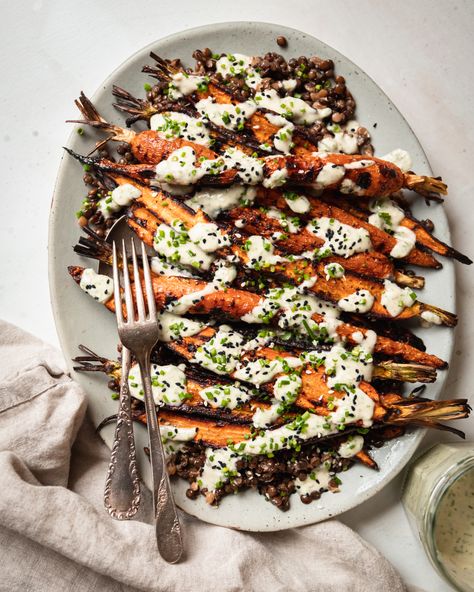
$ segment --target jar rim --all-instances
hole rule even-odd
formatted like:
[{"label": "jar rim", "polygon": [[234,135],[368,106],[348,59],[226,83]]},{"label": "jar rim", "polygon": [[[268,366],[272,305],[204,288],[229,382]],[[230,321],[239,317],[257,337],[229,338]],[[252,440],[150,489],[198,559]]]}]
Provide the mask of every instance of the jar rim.
[{"label": "jar rim", "polygon": [[461,459],[453,464],[438,482],[433,489],[429,497],[422,519],[422,524],[425,535],[425,544],[429,559],[437,571],[450,583],[457,589],[459,589],[459,585],[446,570],[438,555],[434,538],[435,520],[439,505],[444,496],[450,488],[457,481],[469,472],[474,470],[474,455]]}]

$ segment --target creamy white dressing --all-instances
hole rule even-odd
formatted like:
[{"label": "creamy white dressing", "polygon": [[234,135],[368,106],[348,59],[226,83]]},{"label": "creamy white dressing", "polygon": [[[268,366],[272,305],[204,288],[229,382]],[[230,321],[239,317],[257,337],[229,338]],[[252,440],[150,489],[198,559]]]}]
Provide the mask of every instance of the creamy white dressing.
[{"label": "creamy white dressing", "polygon": [[232,130],[240,130],[244,128],[245,123],[255,112],[257,108],[253,101],[247,101],[236,104],[217,103],[213,97],[208,97],[196,103],[195,107],[204,119],[224,128]]},{"label": "creamy white dressing", "polygon": [[301,230],[302,224],[300,219],[296,217],[290,217],[280,210],[276,208],[270,207],[266,213],[268,217],[278,220],[282,228],[286,231],[290,233],[297,233]]},{"label": "creamy white dressing", "polygon": [[290,209],[296,213],[301,214],[307,213],[311,209],[311,205],[309,200],[305,196],[301,195],[291,192],[285,192],[284,197],[287,204]]},{"label": "creamy white dressing", "polygon": [[[151,364],[150,372],[153,398],[156,405],[162,405],[179,406],[191,396],[186,391],[186,377],[184,371],[184,365],[177,366],[173,365],[165,365]],[[133,364],[128,377],[128,382],[130,393],[133,397],[143,401],[144,399],[144,390],[140,370],[138,364]]]},{"label": "creamy white dressing", "polygon": [[367,168],[375,164],[375,161],[362,159],[363,160],[356,160],[356,161],[344,164],[344,168],[348,170],[354,170],[358,169]]},{"label": "creamy white dressing", "polygon": [[[338,310],[334,305],[321,300],[315,296],[303,293],[305,288],[310,288],[315,278],[312,278],[305,286],[305,282],[297,288],[276,288],[269,290],[265,296],[254,309],[242,317],[242,321],[249,323],[268,323],[278,313],[278,326],[282,329],[296,331],[306,336],[308,335],[308,327],[315,339],[339,341],[337,329],[341,322],[338,318]],[[310,318],[316,313],[325,316],[324,322],[317,323]]]},{"label": "creamy white dressing", "polygon": [[221,74],[224,78],[228,78],[230,76],[244,76],[247,86],[255,90],[260,84],[262,79],[258,71],[251,66],[252,58],[243,54],[235,53],[222,56],[216,63],[216,72]]},{"label": "creamy white dressing", "polygon": [[288,368],[296,368],[302,365],[301,359],[294,357],[286,357],[280,359],[268,360],[264,358],[259,358],[255,360],[244,360],[238,364],[232,376],[236,379],[251,383],[258,386],[271,381],[276,376],[288,370]]},{"label": "creamy white dressing", "polygon": [[359,453],[363,449],[364,443],[364,438],[360,435],[350,435],[347,440],[341,443],[339,447],[337,452],[340,457],[345,458],[349,458],[353,457]]},{"label": "creamy white dressing", "polygon": [[320,352],[320,358],[324,360],[324,364],[327,376],[327,383],[330,388],[336,388],[340,390],[342,384],[351,387],[362,381],[370,382],[372,377],[373,363],[372,352],[367,351],[359,345],[350,352],[340,345],[334,345],[329,352]]},{"label": "creamy white dressing", "polygon": [[115,213],[119,211],[124,207],[129,206],[133,200],[141,196],[142,194],[138,188],[131,184],[126,183],[117,186],[107,197],[101,199],[98,203],[98,209],[102,214],[105,219],[109,218]]},{"label": "creamy white dressing", "polygon": [[293,134],[295,126],[285,118],[278,115],[274,115],[269,113],[264,116],[273,125],[278,126],[280,129],[273,135],[273,142],[275,149],[285,154],[289,154],[294,145],[293,142]]},{"label": "creamy white dressing", "polygon": [[339,300],[337,304],[340,309],[347,312],[367,313],[372,308],[375,298],[368,290],[358,289],[353,293]]},{"label": "creamy white dressing", "polygon": [[412,160],[410,154],[405,150],[399,148],[392,151],[384,156],[381,157],[381,159],[392,163],[399,167],[403,172],[407,172],[411,170],[412,164]]},{"label": "creamy white dressing", "polygon": [[437,315],[430,311],[423,311],[421,314],[421,319],[426,323],[429,325],[440,325],[443,323],[442,322],[441,318]]},{"label": "creamy white dressing", "polygon": [[394,231],[393,235],[396,240],[396,245],[391,249],[390,255],[395,258],[400,258],[405,257],[411,252],[415,245],[416,241],[416,235],[411,229],[401,226]]},{"label": "creamy white dressing", "polygon": [[315,492],[321,492],[326,491],[329,487],[329,483],[332,478],[330,473],[331,465],[329,461],[328,461],[317,467],[317,468],[307,475],[306,479],[302,480],[297,477],[294,482],[296,490],[300,496],[310,495]]},{"label": "creamy white dressing", "polygon": [[193,93],[202,85],[207,85],[207,78],[205,77],[195,75],[191,75],[184,72],[179,72],[171,75],[171,80],[168,86],[168,97],[173,101]]},{"label": "creamy white dressing", "polygon": [[160,182],[166,182],[179,185],[189,185],[195,183],[207,172],[203,166],[199,167],[195,167],[196,157],[195,151],[189,146],[185,146],[172,152],[169,157],[156,165],[155,172],[156,179]]},{"label": "creamy white dressing", "polygon": [[244,183],[250,185],[255,185],[261,182],[263,178],[263,165],[261,161],[253,157],[248,155],[236,148],[228,148],[223,155],[223,159],[226,166],[228,168],[237,170],[238,178]]},{"label": "creamy white dressing", "polygon": [[95,300],[103,304],[107,302],[113,295],[114,291],[113,280],[108,276],[96,273],[93,269],[87,268],[83,270],[79,284],[81,289],[89,295]]},{"label": "creamy white dressing", "polygon": [[233,476],[237,476],[237,464],[239,457],[237,453],[228,448],[222,448],[218,449],[206,448],[206,457],[202,472],[197,481],[201,489],[205,489],[212,491],[221,487]]},{"label": "creamy white dressing", "polygon": [[163,442],[165,452],[168,456],[177,452],[182,449],[185,443],[193,440],[197,433],[197,428],[188,428],[180,427],[168,424],[164,425],[160,424],[159,428],[162,442]]},{"label": "creamy white dressing", "polygon": [[408,287],[402,288],[389,280],[384,280],[384,290],[381,297],[381,303],[392,317],[396,317],[406,308],[413,306],[417,298],[415,292]]},{"label": "creamy white dressing", "polygon": [[204,326],[204,324],[190,319],[184,318],[178,315],[166,311],[158,314],[159,340],[163,342],[169,342],[182,337],[191,336],[199,333]]},{"label": "creamy white dressing", "polygon": [[180,267],[169,263],[165,260],[160,257],[156,256],[151,258],[150,262],[150,266],[153,273],[157,275],[167,276],[188,277],[195,277],[192,273]]},{"label": "creamy white dressing", "polygon": [[341,184],[339,189],[342,194],[346,194],[363,195],[365,191],[360,186],[350,179],[344,179]]},{"label": "creamy white dressing", "polygon": [[172,226],[162,223],[157,228],[155,233],[153,246],[155,250],[161,255],[172,262],[197,269],[208,270],[214,259],[213,255],[205,252],[191,241],[182,223],[176,220]]},{"label": "creamy white dressing", "polygon": [[370,206],[370,210],[374,213],[369,216],[369,223],[383,230],[392,234],[396,241],[395,245],[391,250],[390,255],[395,258],[402,258],[407,256],[416,244],[416,235],[412,230],[400,224],[405,217],[404,211],[391,200],[387,199],[373,201]]},{"label": "creamy white dressing", "polygon": [[248,259],[246,266],[257,270],[277,264],[280,262],[284,261],[284,258],[278,255],[274,254],[274,246],[272,242],[265,238],[257,235],[252,235],[245,241],[245,249],[247,253]]},{"label": "creamy white dressing", "polygon": [[185,314],[191,308],[203,300],[204,297],[212,293],[229,287],[238,274],[236,268],[224,260],[218,260],[216,263],[216,269],[214,275],[213,280],[207,284],[203,289],[182,296],[168,305],[168,310],[179,315]]},{"label": "creamy white dressing", "polygon": [[304,100],[289,96],[281,98],[275,90],[269,89],[255,94],[254,100],[259,108],[264,108],[282,115],[298,124],[305,125],[310,125],[331,115],[332,111],[330,108],[315,109],[309,106]]},{"label": "creamy white dressing", "polygon": [[215,219],[222,211],[226,211],[240,205],[251,205],[255,199],[256,191],[253,187],[248,187],[241,185],[232,185],[231,187],[225,188],[206,188],[198,191],[190,198],[186,201],[186,205],[195,211],[202,210],[211,218]]},{"label": "creamy white dressing", "polygon": [[296,88],[297,82],[295,79],[286,79],[281,81],[281,85],[284,90],[288,92],[291,92]]},{"label": "creamy white dressing", "polygon": [[151,116],[150,121],[150,129],[158,132],[160,136],[166,139],[181,138],[209,147],[211,143],[211,138],[205,123],[201,118],[193,117],[181,112],[165,112],[163,113],[157,113]]},{"label": "creamy white dressing", "polygon": [[272,403],[269,407],[265,408],[257,408],[254,413],[252,417],[252,422],[254,427],[259,428],[265,428],[270,426],[275,423],[284,411],[284,407],[278,402],[276,403]]},{"label": "creamy white dressing", "polygon": [[273,389],[273,396],[278,401],[285,404],[290,404],[295,401],[302,387],[302,380],[300,376],[294,372],[290,374],[284,374],[276,379]]},{"label": "creamy white dressing", "polygon": [[276,188],[282,186],[286,181],[288,176],[288,172],[285,166],[284,168],[274,170],[271,175],[263,180],[263,186],[267,188]]},{"label": "creamy white dressing", "polygon": [[357,137],[355,133],[360,126],[357,121],[351,120],[344,126],[334,125],[328,126],[328,130],[334,134],[325,136],[318,142],[318,151],[329,153],[337,153],[354,154],[358,152],[358,146]]},{"label": "creamy white dressing", "polygon": [[335,279],[342,279],[345,275],[345,268],[338,263],[330,263],[325,265],[324,269],[326,280]]},{"label": "creamy white dressing", "polygon": [[343,166],[337,165],[332,163],[328,163],[323,166],[317,176],[314,185],[315,189],[323,189],[327,187],[337,185],[341,179],[343,179],[345,175],[345,171]]},{"label": "creamy white dressing", "polygon": [[232,76],[237,76],[248,73],[246,72],[251,66],[252,57],[238,53],[234,53],[232,54],[227,54],[223,56],[216,61],[216,72],[221,74],[225,78]]},{"label": "creamy white dressing", "polygon": [[371,251],[372,245],[368,231],[363,228],[356,228],[340,222],[336,218],[321,217],[313,219],[309,222],[306,228],[309,232],[325,241],[321,249],[328,249],[333,253],[347,258],[357,253]]},{"label": "creamy white dressing", "polygon": [[244,338],[239,332],[232,330],[229,326],[222,325],[211,339],[198,348],[192,361],[220,375],[229,374],[235,370],[240,359]]},{"label": "creamy white dressing", "polygon": [[211,253],[231,244],[229,235],[223,233],[215,223],[207,223],[199,222],[192,227],[188,232],[188,236],[194,244],[199,246],[205,252]]},{"label": "creamy white dressing", "polygon": [[204,389],[199,392],[199,395],[203,400],[205,406],[209,406],[216,408],[234,409],[239,406],[249,401],[253,395],[250,390],[237,382],[234,384],[218,384]]}]

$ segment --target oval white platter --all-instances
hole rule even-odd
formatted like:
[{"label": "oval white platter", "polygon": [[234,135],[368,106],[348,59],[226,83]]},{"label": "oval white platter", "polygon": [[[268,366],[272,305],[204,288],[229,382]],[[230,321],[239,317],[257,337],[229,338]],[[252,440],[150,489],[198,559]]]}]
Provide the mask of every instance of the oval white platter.
[{"label": "oval white platter", "polygon": [[[293,29],[264,23],[235,22],[210,25],[178,33],[151,44],[135,54],[112,73],[91,99],[107,119],[120,123],[124,119],[112,106],[111,85],[116,84],[139,96],[143,96],[143,84],[150,81],[141,71],[143,65],[153,63],[148,54],[151,50],[166,58],[180,57],[186,65],[192,62],[191,55],[196,48],[211,47],[214,52],[236,52],[252,55],[262,55],[269,51],[278,51],[288,58],[303,55],[316,55],[334,60],[336,73],[344,76],[357,102],[356,118],[371,132],[377,156],[401,146],[412,154],[414,170],[421,174],[431,174],[427,159],[420,144],[406,121],[386,95],[361,69],[335,50],[313,37]],[[79,354],[77,344],[83,343],[96,352],[112,359],[116,357],[117,336],[114,316],[79,289],[67,272],[68,265],[90,266],[90,262],[79,257],[71,250],[81,234],[75,216],[85,192],[80,165],[65,154],[60,166],[50,215],[49,264],[51,299],[60,341],[73,378],[83,387],[89,398],[89,413],[95,425],[116,412],[117,403],[111,399],[104,375],[73,372],[70,359]],[[381,471],[372,471],[358,464],[342,475],[341,491],[336,494],[327,493],[311,505],[304,505],[296,494],[292,497],[290,511],[283,513],[255,492],[250,491],[223,499],[218,509],[207,505],[202,497],[195,501],[185,498],[187,483],[181,480],[173,480],[173,488],[177,503],[186,512],[210,523],[250,531],[275,531],[317,522],[350,510],[378,492],[394,478],[410,459],[422,437],[422,431],[413,431],[373,452]],[[421,299],[455,313],[455,287],[453,262],[443,259],[443,269],[435,272],[422,270],[427,280]],[[428,350],[450,362],[453,344],[453,331],[442,326],[428,329],[417,328],[416,333],[424,339]],[[434,222],[436,236],[449,244],[450,238],[446,215],[440,205],[427,206],[422,199],[417,199],[413,212],[420,219],[429,218]],[[76,152],[87,153],[97,138],[94,131],[87,131],[83,137],[72,131],[67,145]],[[146,444],[146,429],[137,425],[137,434],[140,470],[146,483],[150,480],[148,461],[142,449]],[[438,381],[426,389],[426,397],[440,398],[447,372],[439,372]],[[110,426],[101,432],[105,441],[110,447],[114,428]],[[288,48],[283,50],[274,41],[279,34],[288,38]],[[75,108],[71,104],[71,118],[78,117]]]}]

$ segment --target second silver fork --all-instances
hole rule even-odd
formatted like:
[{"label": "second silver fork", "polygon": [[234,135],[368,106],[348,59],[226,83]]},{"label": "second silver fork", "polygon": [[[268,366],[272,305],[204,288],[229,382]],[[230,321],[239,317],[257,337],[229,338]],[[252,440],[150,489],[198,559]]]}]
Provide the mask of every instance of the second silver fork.
[{"label": "second silver fork", "polygon": [[120,277],[116,244],[113,242],[113,266],[114,294],[118,331],[122,344],[130,350],[139,364],[143,387],[149,440],[153,490],[153,503],[156,522],[157,543],[161,555],[167,562],[176,563],[182,557],[183,545],[181,527],[171,490],[163,446],[159,429],[156,409],[152,391],[150,371],[150,354],[158,340],[159,330],[153,289],[148,259],[143,243],[141,244],[142,250],[143,281],[146,293],[147,312],[145,308],[142,285],[135,247],[133,238],[131,242],[136,308],[133,298],[127,262],[127,254],[124,241],[122,241],[123,281],[123,290],[125,298],[126,320],[123,318]]}]

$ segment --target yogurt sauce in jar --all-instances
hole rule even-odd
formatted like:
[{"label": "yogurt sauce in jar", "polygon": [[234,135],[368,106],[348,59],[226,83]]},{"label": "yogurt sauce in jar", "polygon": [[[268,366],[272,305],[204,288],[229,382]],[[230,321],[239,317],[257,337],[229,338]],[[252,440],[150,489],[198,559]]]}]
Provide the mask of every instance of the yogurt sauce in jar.
[{"label": "yogurt sauce in jar", "polygon": [[449,487],[439,503],[436,511],[433,528],[435,549],[439,560],[447,574],[464,590],[474,590],[474,468],[466,472]]},{"label": "yogurt sauce in jar", "polygon": [[411,467],[408,473],[403,492],[402,501],[411,525],[418,534],[432,563],[439,573],[457,589],[463,592],[474,592],[474,443],[465,443],[455,444],[448,443],[436,445],[421,456]]}]

